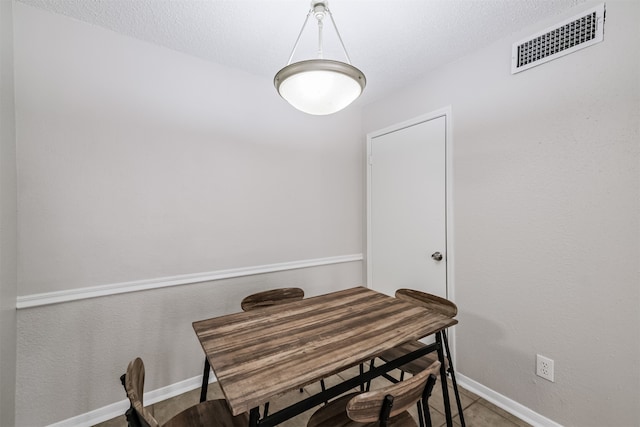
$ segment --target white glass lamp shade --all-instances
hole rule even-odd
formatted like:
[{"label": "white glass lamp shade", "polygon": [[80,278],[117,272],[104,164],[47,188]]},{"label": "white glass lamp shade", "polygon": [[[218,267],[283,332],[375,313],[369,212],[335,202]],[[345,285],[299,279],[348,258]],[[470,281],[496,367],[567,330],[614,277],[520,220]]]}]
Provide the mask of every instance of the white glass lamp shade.
[{"label": "white glass lamp shade", "polygon": [[366,84],[365,76],[361,71],[349,64],[337,61],[320,59],[313,59],[299,62],[286,66],[277,73],[274,79],[274,84],[279,94],[296,109],[312,115],[327,115],[342,110],[360,96]]}]

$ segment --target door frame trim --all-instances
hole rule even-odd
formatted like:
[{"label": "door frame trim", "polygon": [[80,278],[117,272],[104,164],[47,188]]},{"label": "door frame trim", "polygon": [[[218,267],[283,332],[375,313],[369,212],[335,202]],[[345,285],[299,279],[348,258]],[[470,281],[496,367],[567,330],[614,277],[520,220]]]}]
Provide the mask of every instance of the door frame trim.
[{"label": "door frame trim", "polygon": [[[454,198],[453,147],[453,129],[452,109],[450,105],[445,107],[381,129],[367,133],[367,142],[365,163],[366,167],[366,251],[364,261],[365,265],[366,287],[371,288],[372,267],[369,262],[371,250],[371,151],[372,139],[402,129],[424,122],[445,116],[445,206],[446,212],[445,216],[446,228],[445,247],[446,265],[446,298],[455,302],[454,253],[454,215],[453,202]],[[455,331],[451,330],[449,334],[455,364]]]}]

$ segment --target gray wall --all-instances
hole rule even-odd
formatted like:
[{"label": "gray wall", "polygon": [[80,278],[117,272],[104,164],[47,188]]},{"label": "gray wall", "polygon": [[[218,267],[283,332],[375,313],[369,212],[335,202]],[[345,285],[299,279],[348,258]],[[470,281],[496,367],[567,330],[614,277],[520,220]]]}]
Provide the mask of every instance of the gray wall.
[{"label": "gray wall", "polygon": [[[510,75],[510,44],[587,8],[581,7],[564,16],[525,30],[431,73],[395,95],[364,109],[364,129],[369,132],[451,104],[453,117],[455,295],[460,309],[457,331],[458,371],[471,379],[565,426],[640,426],[638,399],[640,392],[640,274],[638,268],[640,257],[640,95],[639,38],[640,2],[608,1],[604,42],[518,74]],[[555,384],[534,376],[536,352],[555,360]]]},{"label": "gray wall", "polygon": [[313,117],[294,110],[276,95],[271,81],[233,70],[20,3],[16,5],[16,115],[18,136],[20,234],[19,295],[26,295],[152,278],[361,252],[361,175],[362,154],[359,111],[353,108],[333,116]]},{"label": "gray wall", "polygon": [[0,1],[0,385],[0,426],[12,426],[14,421],[16,366],[16,304],[17,282],[16,253],[16,161],[14,111],[13,50],[13,21],[11,1]]},{"label": "gray wall", "polygon": [[[16,130],[18,137],[20,296],[53,293],[169,276],[362,252],[364,132],[372,131],[451,104],[453,110],[455,255],[455,295],[461,312],[457,336],[458,369],[462,374],[564,425],[640,425],[636,399],[640,394],[639,290],[640,226],[639,138],[638,119],[640,113],[638,7],[636,2],[609,1],[605,42],[512,77],[509,73],[511,43],[554,22],[523,31],[408,84],[407,88],[361,111],[352,109],[331,117],[313,118],[294,111],[275,96],[268,81],[15,3]],[[303,285],[309,296],[362,283],[360,261],[20,309],[18,314],[17,425],[44,425],[95,410],[125,398],[117,378],[131,358],[139,354],[147,361],[149,391],[199,375],[203,356],[190,328],[191,321],[238,310],[240,297],[256,290],[283,285]],[[556,360],[556,382],[552,384],[533,376],[536,352]],[[15,291],[3,277],[2,300],[13,303]],[[2,318],[2,339],[16,333]],[[3,22],[2,67],[7,57]]]},{"label": "gray wall", "polygon": [[[298,112],[277,96],[271,81],[224,67],[16,2],[15,11],[16,124],[18,137],[19,295],[56,294],[137,281],[362,253],[363,150],[359,109],[351,109],[329,117],[314,117]],[[18,311],[17,425],[48,425],[125,399],[118,377],[136,354],[146,358],[149,391],[201,375],[203,356],[190,322],[239,310],[240,298],[254,291],[282,285],[302,286],[309,295],[362,284],[362,262],[354,262],[281,272],[22,309]]]},{"label": "gray wall", "polygon": [[[204,355],[191,326],[192,322],[216,316],[240,311],[240,302],[243,297],[257,291],[284,286],[297,286],[303,288],[308,297],[361,284],[361,266],[359,262],[275,273],[89,299],[20,310],[18,318],[18,379],[16,399],[16,425],[28,427],[46,425],[94,411],[99,412],[66,425],[92,425],[96,420],[89,417],[108,414],[107,419],[124,413],[125,406],[115,413],[100,410],[126,398],[119,380],[129,361],[136,357],[144,358],[146,371],[145,391],[149,392],[172,386],[201,375]],[[190,383],[194,389],[199,385],[196,381]]]}]

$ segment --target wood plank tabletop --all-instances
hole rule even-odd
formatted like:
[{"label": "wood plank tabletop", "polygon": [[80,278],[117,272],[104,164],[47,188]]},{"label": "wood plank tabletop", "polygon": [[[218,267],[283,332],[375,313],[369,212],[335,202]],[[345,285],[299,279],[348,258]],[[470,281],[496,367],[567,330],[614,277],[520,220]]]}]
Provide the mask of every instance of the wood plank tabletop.
[{"label": "wood plank tabletop", "polygon": [[361,287],[357,287],[286,304],[194,322],[193,327],[234,415],[243,413],[289,391],[320,380],[350,367],[369,360],[385,350],[408,341],[419,339],[456,324],[455,320],[422,307]]}]

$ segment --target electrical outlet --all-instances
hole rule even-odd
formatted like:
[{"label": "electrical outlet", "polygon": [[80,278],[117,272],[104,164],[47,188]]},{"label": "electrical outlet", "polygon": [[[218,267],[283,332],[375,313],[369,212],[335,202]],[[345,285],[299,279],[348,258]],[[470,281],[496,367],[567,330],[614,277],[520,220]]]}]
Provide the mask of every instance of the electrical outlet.
[{"label": "electrical outlet", "polygon": [[552,359],[536,354],[536,375],[537,375],[554,383],[554,362]]}]

